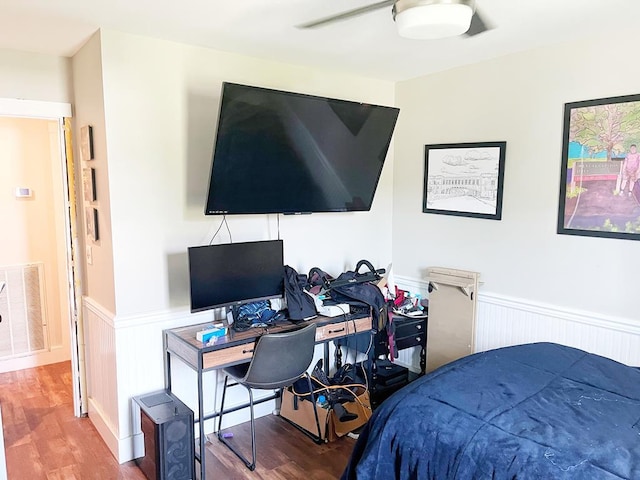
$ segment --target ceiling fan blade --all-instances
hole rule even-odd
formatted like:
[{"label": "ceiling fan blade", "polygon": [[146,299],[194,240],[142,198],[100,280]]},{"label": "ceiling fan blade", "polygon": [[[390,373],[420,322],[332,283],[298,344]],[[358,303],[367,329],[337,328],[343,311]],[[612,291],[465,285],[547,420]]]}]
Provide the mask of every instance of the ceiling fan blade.
[{"label": "ceiling fan blade", "polygon": [[364,14],[376,10],[389,6],[392,6],[395,2],[395,0],[386,0],[361,7],[335,15],[299,25],[297,25],[297,28],[306,29],[320,27],[328,24]]},{"label": "ceiling fan blade", "polygon": [[469,29],[464,34],[468,36],[472,36],[480,34],[492,28],[482,19],[482,18],[477,9],[476,10],[472,17]]}]

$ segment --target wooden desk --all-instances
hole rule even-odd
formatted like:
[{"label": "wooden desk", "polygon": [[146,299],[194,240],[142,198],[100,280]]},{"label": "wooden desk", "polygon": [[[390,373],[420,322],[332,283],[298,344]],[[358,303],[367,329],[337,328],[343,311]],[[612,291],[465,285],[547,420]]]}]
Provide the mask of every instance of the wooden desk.
[{"label": "wooden desk", "polygon": [[[316,344],[324,343],[324,360],[325,370],[329,365],[329,341],[342,338],[352,334],[372,331],[372,317],[348,319],[342,316],[332,318],[319,316],[300,325],[286,321],[267,328],[254,328],[241,332],[235,332],[231,328],[226,336],[220,337],[212,344],[206,345],[196,339],[196,333],[212,322],[202,324],[163,330],[164,356],[165,388],[171,392],[171,357],[176,356],[197,372],[198,408],[196,422],[199,427],[199,449],[195,454],[195,460],[200,463],[201,480],[205,480],[205,443],[204,422],[218,416],[220,412],[204,413],[203,372],[218,369],[237,364],[247,362],[251,359],[256,341],[264,334],[283,332],[295,329],[312,322],[317,324],[316,337]],[[255,402],[259,403],[273,399],[278,395],[273,395]],[[226,410],[225,413],[238,410],[245,405]]]}]

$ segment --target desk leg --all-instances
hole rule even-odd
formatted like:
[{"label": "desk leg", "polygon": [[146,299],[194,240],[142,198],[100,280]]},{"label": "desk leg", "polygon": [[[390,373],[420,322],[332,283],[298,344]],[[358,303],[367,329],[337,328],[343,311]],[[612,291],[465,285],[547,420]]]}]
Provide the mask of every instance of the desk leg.
[{"label": "desk leg", "polygon": [[166,390],[171,391],[171,372],[170,353],[167,346],[167,334],[163,332],[163,338],[164,360],[164,384]]},{"label": "desk leg", "polygon": [[323,362],[325,373],[328,377],[329,375],[329,342],[327,341],[328,342],[324,342],[324,362]]},{"label": "desk leg", "polygon": [[198,377],[198,411],[199,437],[200,459],[200,479],[205,480],[206,476],[205,459],[206,455],[205,448],[206,440],[204,430],[204,423],[205,425],[204,416],[203,381],[202,364],[202,358],[200,355],[199,361],[200,365],[199,365],[197,377]]}]

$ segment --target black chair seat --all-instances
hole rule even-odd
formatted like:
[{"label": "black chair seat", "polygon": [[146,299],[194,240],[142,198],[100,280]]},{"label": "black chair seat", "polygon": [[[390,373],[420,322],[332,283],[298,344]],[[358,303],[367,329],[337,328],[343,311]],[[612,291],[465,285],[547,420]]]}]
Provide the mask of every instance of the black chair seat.
[{"label": "black chair seat", "polygon": [[249,368],[250,364],[249,362],[224,368],[223,371],[226,375],[233,377],[237,381],[239,381],[245,377]]}]

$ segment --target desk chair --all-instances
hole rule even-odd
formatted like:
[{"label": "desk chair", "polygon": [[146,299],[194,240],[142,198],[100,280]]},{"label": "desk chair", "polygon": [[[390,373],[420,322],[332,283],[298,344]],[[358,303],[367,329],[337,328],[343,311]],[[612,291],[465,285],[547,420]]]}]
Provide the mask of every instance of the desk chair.
[{"label": "desk chair", "polygon": [[[316,325],[312,323],[303,328],[288,332],[272,334],[266,334],[260,337],[256,344],[253,356],[250,362],[230,367],[224,368],[225,378],[218,425],[218,439],[230,449],[239,458],[243,461],[249,470],[254,470],[256,465],[256,446],[254,412],[253,394],[251,389],[260,389],[264,390],[281,389],[292,384],[304,375],[309,367],[313,358],[315,342]],[[249,405],[251,417],[252,460],[248,460],[225,438],[221,430],[225,397],[229,376],[236,382],[228,386],[241,385],[247,389],[249,396]],[[317,412],[314,408],[317,423]]]}]

